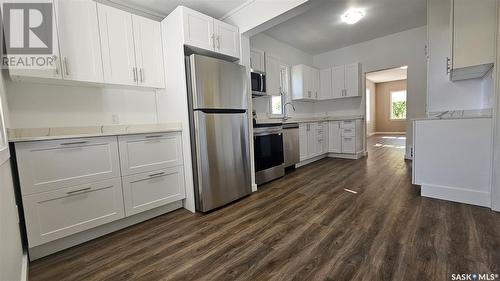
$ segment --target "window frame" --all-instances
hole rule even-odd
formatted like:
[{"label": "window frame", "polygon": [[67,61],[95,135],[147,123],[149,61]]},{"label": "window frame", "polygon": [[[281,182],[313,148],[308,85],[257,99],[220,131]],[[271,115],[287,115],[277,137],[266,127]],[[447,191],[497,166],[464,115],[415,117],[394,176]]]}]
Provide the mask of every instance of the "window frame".
[{"label": "window frame", "polygon": [[371,123],[371,101],[372,97],[371,92],[369,88],[366,88],[365,93],[366,115],[366,121],[367,123]]},{"label": "window frame", "polygon": [[[389,109],[390,107],[389,117],[390,121],[406,121],[407,119],[407,111],[408,107],[407,100],[407,90],[405,89],[403,90],[398,90],[390,91],[389,104],[390,102]],[[405,112],[405,118],[393,118],[393,95],[394,93],[398,93],[400,92],[404,92],[405,94],[406,109]]]},{"label": "window frame", "polygon": [[269,96],[269,118],[280,119],[284,117],[284,105],[286,102],[290,87],[289,86],[289,79],[290,77],[289,66],[285,65],[280,65],[280,74],[281,104],[281,114],[273,114],[273,110],[272,101],[273,97],[277,97],[275,96]]},{"label": "window frame", "polygon": [[5,123],[5,118],[3,108],[2,98],[0,95],[0,165],[3,165],[6,161],[10,159],[9,143],[8,140],[6,131],[7,131]]}]

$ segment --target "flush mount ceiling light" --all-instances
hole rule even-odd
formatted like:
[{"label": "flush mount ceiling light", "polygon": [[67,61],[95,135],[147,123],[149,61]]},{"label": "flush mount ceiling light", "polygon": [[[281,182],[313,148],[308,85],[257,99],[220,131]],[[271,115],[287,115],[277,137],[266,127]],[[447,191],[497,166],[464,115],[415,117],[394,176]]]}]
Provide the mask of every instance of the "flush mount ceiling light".
[{"label": "flush mount ceiling light", "polygon": [[342,21],[348,24],[354,24],[356,23],[364,17],[365,15],[364,11],[361,9],[352,8],[348,10],[341,16]]}]

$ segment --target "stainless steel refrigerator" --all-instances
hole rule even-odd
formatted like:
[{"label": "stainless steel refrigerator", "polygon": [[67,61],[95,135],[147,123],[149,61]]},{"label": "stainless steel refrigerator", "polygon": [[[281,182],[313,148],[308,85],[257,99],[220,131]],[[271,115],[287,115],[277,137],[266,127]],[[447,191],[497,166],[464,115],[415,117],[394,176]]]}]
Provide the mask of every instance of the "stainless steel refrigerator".
[{"label": "stainless steel refrigerator", "polygon": [[206,212],[227,204],[251,193],[250,156],[249,146],[247,100],[248,92],[247,75],[245,67],[226,61],[200,55],[191,55],[186,57],[186,68],[188,92],[188,99],[193,167],[196,207],[198,211]]}]

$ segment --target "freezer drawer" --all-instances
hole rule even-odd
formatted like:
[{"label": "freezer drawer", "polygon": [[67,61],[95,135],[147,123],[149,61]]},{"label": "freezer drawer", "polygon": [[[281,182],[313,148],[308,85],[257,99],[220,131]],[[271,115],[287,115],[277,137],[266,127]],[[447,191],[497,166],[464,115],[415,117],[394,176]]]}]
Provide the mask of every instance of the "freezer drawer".
[{"label": "freezer drawer", "polygon": [[196,206],[199,211],[207,211],[219,207],[251,193],[250,161],[249,154],[248,119],[247,113],[206,113],[199,111],[195,111],[193,116],[194,122],[194,144],[195,152],[193,155],[195,182],[195,188]]}]

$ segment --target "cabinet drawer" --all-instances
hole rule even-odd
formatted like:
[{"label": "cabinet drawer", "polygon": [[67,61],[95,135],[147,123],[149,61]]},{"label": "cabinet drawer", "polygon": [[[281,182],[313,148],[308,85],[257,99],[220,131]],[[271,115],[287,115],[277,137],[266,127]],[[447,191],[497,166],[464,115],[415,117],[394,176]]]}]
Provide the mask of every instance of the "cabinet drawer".
[{"label": "cabinet drawer", "polygon": [[123,178],[123,186],[125,210],[126,215],[128,216],[148,210],[176,201],[180,200],[185,198],[185,191],[183,166],[178,166],[176,167],[128,176]]},{"label": "cabinet drawer", "polygon": [[22,195],[25,195],[78,185],[96,181],[119,177],[120,173],[118,156],[117,137],[100,137],[98,138],[87,138],[47,141],[16,143],[16,150]]},{"label": "cabinet drawer", "polygon": [[353,137],[355,136],[355,129],[353,128],[343,128],[342,131],[342,136],[346,136]]},{"label": "cabinet drawer", "polygon": [[23,202],[25,214],[28,242],[30,248],[80,232],[124,217],[124,211],[121,182],[120,178],[108,180],[41,193],[23,196]]},{"label": "cabinet drawer", "polygon": [[342,140],[342,153],[355,153],[355,138],[353,137],[344,137],[343,135]]},{"label": "cabinet drawer", "polygon": [[179,132],[173,133],[165,133],[124,136],[119,136],[119,145],[121,166],[122,176],[152,171],[169,167],[177,166],[183,164],[182,155],[181,136]]},{"label": "cabinet drawer", "polygon": [[356,124],[355,120],[345,120],[347,121],[342,121],[341,124],[341,128],[350,128],[354,129],[355,127],[355,122]]}]

